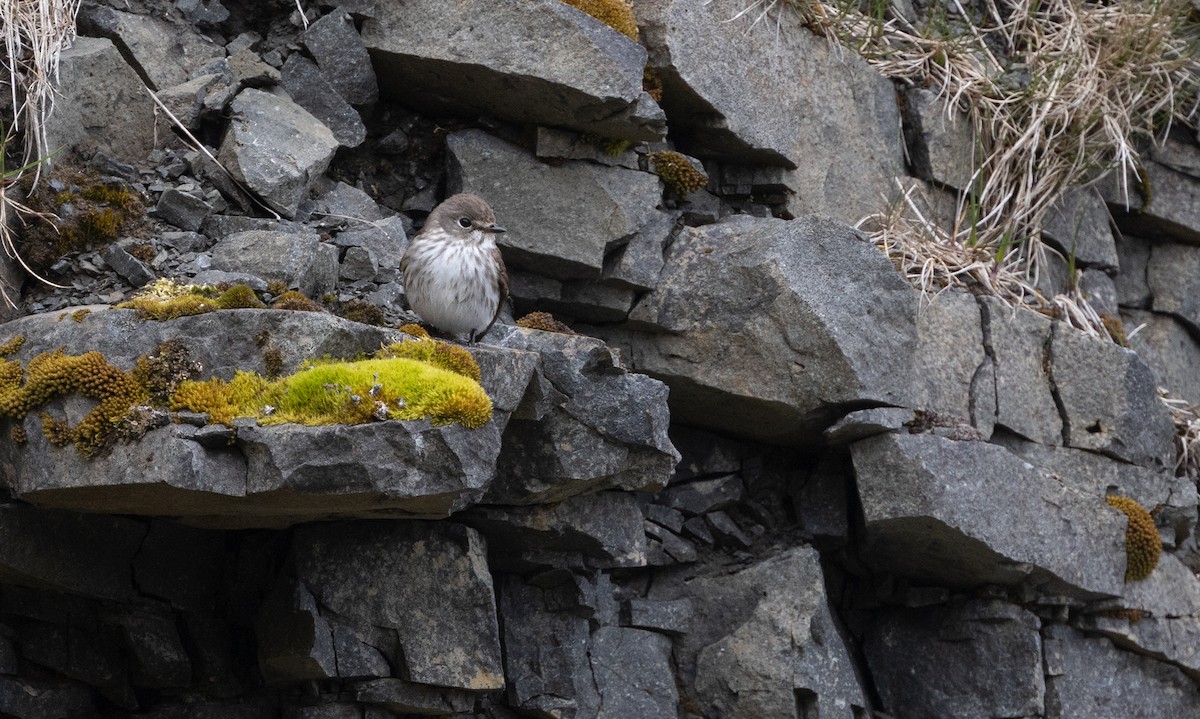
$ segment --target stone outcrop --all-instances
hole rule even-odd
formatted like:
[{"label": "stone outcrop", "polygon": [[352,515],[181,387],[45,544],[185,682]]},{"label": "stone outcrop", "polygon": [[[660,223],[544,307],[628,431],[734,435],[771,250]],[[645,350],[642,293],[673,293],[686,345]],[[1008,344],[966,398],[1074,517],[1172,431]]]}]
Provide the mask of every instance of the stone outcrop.
[{"label": "stone outcrop", "polygon": [[[117,233],[51,259],[49,289],[5,267],[3,287],[18,304],[0,313],[0,715],[32,719],[104,717],[374,719],[395,715],[490,719],[677,719],[1195,716],[1200,710],[1200,562],[1196,477],[1161,391],[1200,402],[1196,195],[1200,148],[1180,126],[1145,155],[1127,207],[1113,177],[1068,193],[1045,219],[1042,293],[1085,292],[1115,341],[1090,336],[1049,315],[961,289],[921,294],[854,225],[909,187],[922,187],[929,216],[950,216],[977,163],[968,118],[952,121],[935,88],[901,87],[806,27],[788,3],[571,0],[284,4],[132,0],[118,9],[86,2],[76,43],[63,53],[50,142],[72,147],[42,173],[51,195],[72,200],[111,187],[130,188],[149,211]],[[179,371],[230,380],[239,372],[286,376],[314,361],[360,358],[411,336],[400,258],[437,203],[459,190],[482,195],[496,211],[513,300],[472,354],[494,413],[479,429],[401,419],[312,426],[139,407],[124,437],[88,456],[66,441],[97,400],[71,393],[18,412],[9,401],[35,356],[95,352],[124,372],[171,340],[188,350]],[[238,291],[305,309],[226,309],[156,321],[113,306],[161,276]],[[142,84],[225,165],[174,136]],[[1127,566],[1162,546],[1146,579],[1127,580]],[[680,186],[668,163],[692,173]]]}]

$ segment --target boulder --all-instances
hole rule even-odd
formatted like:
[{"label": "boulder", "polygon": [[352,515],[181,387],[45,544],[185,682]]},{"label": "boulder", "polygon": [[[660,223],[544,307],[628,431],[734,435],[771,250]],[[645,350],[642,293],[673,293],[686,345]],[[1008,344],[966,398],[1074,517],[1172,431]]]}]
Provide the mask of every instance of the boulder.
[{"label": "boulder", "polygon": [[1048,350],[1053,323],[1047,317],[1026,309],[1008,306],[994,298],[982,298],[981,304],[985,345],[994,364],[995,382],[995,424],[1029,439],[1049,445],[1061,444],[1063,440],[1063,425],[1050,383]]},{"label": "boulder", "polygon": [[830,611],[817,551],[807,547],[795,547],[743,567],[712,566],[697,573],[661,575],[651,586],[650,600],[690,599],[695,611],[690,631],[675,640],[675,653],[681,685],[685,688],[685,701],[694,702],[711,719],[745,719],[794,716],[852,717],[869,706],[839,624]]},{"label": "boulder", "polygon": [[1068,596],[1085,601],[1121,594],[1125,566],[1124,517],[1107,506],[1102,492],[1072,486],[1053,475],[1039,470],[1000,446],[979,442],[961,442],[926,434],[887,434],[860,440],[850,446],[865,525],[863,560],[878,570],[956,587],[1027,583],[1043,594]]},{"label": "boulder", "polygon": [[249,88],[240,92],[232,102],[230,122],[217,158],[234,177],[276,211],[289,218],[293,216],[313,185],[327,168],[339,144],[328,127],[284,94],[275,94]]},{"label": "boulder", "polygon": [[278,280],[308,296],[318,298],[335,289],[338,272],[338,252],[334,245],[322,242],[316,232],[298,233],[264,230],[250,230],[232,234],[217,242],[212,249],[212,266],[214,270],[252,274],[267,280]]},{"label": "boulder", "polygon": [[970,600],[962,603],[916,609],[883,610],[875,619],[864,641],[864,652],[885,711],[899,719],[923,719],[927,717],[1015,717],[1042,716],[1044,705],[1045,683],[1042,664],[1040,622],[1035,615],[1012,604],[991,600]]},{"label": "boulder", "polygon": [[1119,719],[1188,716],[1200,711],[1200,688],[1177,667],[1116,648],[1108,638],[1092,637],[1064,625],[1051,625],[1042,631],[1047,679],[1046,715],[1050,717],[1088,717],[1092,719]]},{"label": "boulder", "polygon": [[311,23],[303,34],[304,46],[314,58],[328,84],[347,102],[353,105],[373,104],[378,98],[378,86],[367,49],[356,29],[349,13],[340,7]]},{"label": "boulder", "polygon": [[298,529],[292,546],[297,577],[307,584],[322,607],[356,623],[397,630],[400,644],[397,672],[411,682],[471,691],[499,689],[504,685],[494,591],[487,564],[485,543],[475,530],[450,522],[354,522],[311,524]]},{"label": "boulder", "polygon": [[364,23],[361,34],[375,64],[382,94],[432,110],[484,113],[514,122],[567,127],[608,137],[635,140],[659,140],[665,133],[665,116],[642,88],[646,51],[640,45],[590,16],[557,0],[536,0],[518,5],[477,0],[449,3],[432,0],[416,0],[402,6],[383,2]]},{"label": "boulder", "polygon": [[154,146],[155,130],[155,105],[144,89],[140,79],[115,46],[107,39],[78,37],[71,46],[59,54],[54,110],[46,119],[44,127],[48,153],[64,148],[75,148],[86,154],[100,151],[112,158],[129,162],[144,162]]},{"label": "boulder", "polygon": [[134,64],[135,68],[153,90],[176,86],[188,80],[194,71],[216,58],[224,57],[224,49],[186,24],[176,24],[156,17],[117,10],[103,5],[91,6],[81,14],[81,26],[94,33],[110,38]]},{"label": "boulder", "polygon": [[1057,401],[1062,408],[1064,441],[1069,446],[1101,452],[1125,461],[1148,466],[1175,467],[1175,428],[1166,406],[1159,400],[1153,374],[1134,352],[1107,341],[1089,336],[1061,322],[1055,323],[1050,352],[1050,373]]},{"label": "boulder", "polygon": [[749,9],[742,0],[716,0],[702,4],[685,0],[636,0],[633,4],[649,53],[648,67],[663,81],[663,105],[672,121],[672,132],[688,138],[692,153],[701,158],[752,165],[777,165],[787,170],[782,181],[791,192],[786,201],[790,214],[820,213],[850,223],[883,209],[886,198],[896,193],[895,178],[905,175],[895,86],[854,53],[844,51],[803,27],[800,15],[783,6],[759,21],[763,8]]},{"label": "boulder", "polygon": [[361,144],[366,137],[366,129],[359,114],[336,90],[316,64],[298,53],[292,53],[282,68],[282,86],[296,103],[328,128],[341,147],[354,148]]},{"label": "boulder", "polygon": [[675,420],[772,443],[794,445],[817,442],[824,427],[849,409],[875,405],[912,405],[913,354],[916,342],[917,295],[895,270],[885,255],[850,229],[831,220],[810,216],[790,221],[736,215],[713,225],[687,229],[671,244],[659,286],[640,301],[624,326],[596,328],[599,334],[622,349],[632,368],[668,382],[672,389],[670,401]]},{"label": "boulder", "polygon": [[662,188],[657,178],[650,173],[574,160],[555,166],[544,164],[519,147],[476,129],[452,133],[447,139],[450,167],[450,191],[478,193],[486,198],[507,231],[498,240],[510,265],[559,279],[600,278],[607,252],[633,237],[656,218]]},{"label": "boulder", "polygon": [[1157,384],[1170,392],[1172,396],[1184,399],[1193,404],[1200,406],[1200,343],[1184,324],[1174,317],[1132,309],[1123,311],[1121,316],[1128,328],[1143,327],[1130,341],[1131,346],[1153,372]]}]

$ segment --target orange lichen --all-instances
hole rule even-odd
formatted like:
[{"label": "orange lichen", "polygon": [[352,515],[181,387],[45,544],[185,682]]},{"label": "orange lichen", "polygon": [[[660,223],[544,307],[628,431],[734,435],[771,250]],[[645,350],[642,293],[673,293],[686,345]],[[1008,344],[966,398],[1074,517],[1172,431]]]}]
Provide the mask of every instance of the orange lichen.
[{"label": "orange lichen", "polygon": [[1117,496],[1106,496],[1106,503],[1125,513],[1128,518],[1125,543],[1127,555],[1126,581],[1143,580],[1150,576],[1157,563],[1162,550],[1161,538],[1151,514],[1142,506],[1130,498]]}]

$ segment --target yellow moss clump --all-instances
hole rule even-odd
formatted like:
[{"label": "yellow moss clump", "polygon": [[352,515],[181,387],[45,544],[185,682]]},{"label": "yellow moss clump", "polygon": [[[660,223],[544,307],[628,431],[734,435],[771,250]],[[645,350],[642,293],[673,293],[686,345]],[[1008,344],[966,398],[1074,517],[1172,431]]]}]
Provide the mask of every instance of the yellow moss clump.
[{"label": "yellow moss clump", "polygon": [[550,313],[542,311],[534,311],[515,321],[518,326],[526,328],[565,334],[577,334],[570,327],[553,317]]},{"label": "yellow moss clump", "polygon": [[184,382],[172,398],[170,407],[208,413],[216,421],[228,424],[236,417],[255,417],[261,425],[296,423],[307,425],[355,424],[384,419],[409,420],[427,418],[435,425],[458,423],[469,428],[479,428],[491,419],[492,403],[477,381],[422,361],[401,357],[348,361],[323,361],[284,378],[269,381],[256,374],[240,372],[232,381]]},{"label": "yellow moss clump", "polygon": [[19,363],[7,361],[0,370],[0,416],[21,420],[31,411],[57,396],[75,393],[99,402],[74,429],[61,420],[43,421],[43,429],[49,439],[56,442],[74,441],[81,453],[90,456],[102,451],[111,445],[117,424],[132,406],[147,402],[149,397],[146,391],[121,370],[109,364],[100,352],[89,352],[79,356],[65,355],[61,349],[42,354],[31,360],[25,370],[23,384]]},{"label": "yellow moss clump", "polygon": [[631,5],[624,0],[562,0],[567,4],[588,14],[637,42],[639,36],[637,22]]},{"label": "yellow moss clump", "polygon": [[1106,502],[1127,515],[1128,519],[1126,535],[1127,567],[1125,579],[1129,581],[1143,580],[1150,576],[1158,561],[1162,548],[1161,540],[1153,518],[1147,510],[1135,501],[1127,497],[1107,496]]},{"label": "yellow moss clump", "polygon": [[643,83],[643,90],[653,98],[658,103],[662,103],[664,89],[662,81],[658,73],[650,67],[644,68]]},{"label": "yellow moss clump", "polygon": [[119,309],[135,309],[142,319],[167,320],[224,309],[263,308],[263,304],[249,286],[234,285],[222,291],[215,287],[206,285],[181,284],[168,279],[159,279],[143,288],[135,297],[115,306]]},{"label": "yellow moss clump", "polygon": [[319,312],[323,311],[320,305],[303,294],[294,290],[288,290],[279,295],[271,304],[272,309],[300,311]]},{"label": "yellow moss clump", "polygon": [[422,361],[469,378],[477,382],[481,381],[481,372],[478,364],[473,355],[463,347],[431,339],[427,338],[396,343],[383,347],[375,356],[379,358],[401,357]]},{"label": "yellow moss clump", "polygon": [[709,179],[706,174],[698,170],[681,153],[670,151],[657,151],[648,154],[655,171],[670,188],[683,195],[700,190],[706,187]]},{"label": "yellow moss clump", "polygon": [[399,331],[414,337],[421,339],[430,339],[431,337],[428,331],[417,323],[409,323],[398,327]]},{"label": "yellow moss clump", "polygon": [[8,357],[20,350],[25,341],[25,335],[18,335],[0,345],[0,358]]}]

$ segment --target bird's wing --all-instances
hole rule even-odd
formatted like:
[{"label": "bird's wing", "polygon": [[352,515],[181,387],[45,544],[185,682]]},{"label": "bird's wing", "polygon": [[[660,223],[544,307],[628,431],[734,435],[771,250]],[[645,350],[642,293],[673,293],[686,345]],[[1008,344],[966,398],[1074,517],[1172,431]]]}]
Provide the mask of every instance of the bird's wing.
[{"label": "bird's wing", "polygon": [[487,333],[495,323],[509,296],[509,281],[506,269],[500,249],[494,246],[491,250],[492,256],[499,270],[498,275],[498,292],[499,300],[493,317],[491,321],[475,338],[477,339]]}]

